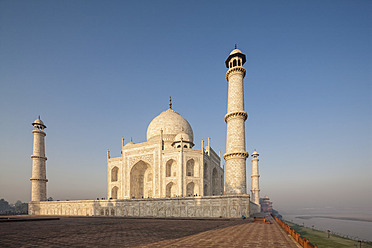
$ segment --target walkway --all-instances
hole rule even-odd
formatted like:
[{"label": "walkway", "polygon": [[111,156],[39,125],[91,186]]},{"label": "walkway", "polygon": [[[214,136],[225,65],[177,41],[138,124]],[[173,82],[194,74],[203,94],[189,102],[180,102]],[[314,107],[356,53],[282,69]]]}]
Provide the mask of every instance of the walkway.
[{"label": "walkway", "polygon": [[13,222],[0,222],[0,246],[5,247],[116,247],[232,247],[297,247],[277,224],[253,223],[246,220],[195,220],[173,219],[138,219],[94,217],[60,217],[60,220]]}]

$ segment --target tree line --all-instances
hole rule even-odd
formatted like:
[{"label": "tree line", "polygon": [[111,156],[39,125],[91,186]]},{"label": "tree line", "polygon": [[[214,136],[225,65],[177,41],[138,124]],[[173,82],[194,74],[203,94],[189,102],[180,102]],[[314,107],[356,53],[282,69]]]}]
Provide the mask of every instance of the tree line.
[{"label": "tree line", "polygon": [[28,214],[28,203],[24,203],[19,200],[14,204],[9,204],[6,200],[2,199],[0,199],[0,215],[5,215],[24,214]]}]

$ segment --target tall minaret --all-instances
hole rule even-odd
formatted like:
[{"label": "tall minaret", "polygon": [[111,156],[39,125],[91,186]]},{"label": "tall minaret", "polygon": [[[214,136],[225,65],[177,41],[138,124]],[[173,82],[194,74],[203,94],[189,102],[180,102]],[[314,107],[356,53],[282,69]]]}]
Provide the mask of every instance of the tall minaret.
[{"label": "tall minaret", "polygon": [[31,132],[34,134],[33,155],[31,156],[32,160],[32,178],[30,179],[32,183],[32,188],[31,201],[47,201],[46,192],[46,182],[48,181],[46,178],[46,161],[47,159],[45,155],[45,143],[44,139],[47,134],[43,131],[46,127],[41,120],[39,115],[39,118],[35,120],[32,124],[34,126],[34,130]]},{"label": "tall minaret", "polygon": [[260,175],[259,174],[258,161],[259,161],[258,157],[259,155],[257,151],[255,150],[252,154],[252,177],[251,175],[252,181],[251,189],[252,197],[252,201],[257,204],[259,204],[259,190],[260,192],[259,185],[259,179]]},{"label": "tall minaret", "polygon": [[235,49],[230,54],[225,63],[228,70],[226,74],[226,78],[228,82],[228,104],[227,113],[224,119],[227,124],[227,129],[226,152],[223,157],[226,161],[226,169],[225,192],[227,194],[247,194],[246,183],[246,160],[249,155],[245,148],[245,121],[248,115],[244,110],[244,99],[243,78],[245,77],[246,71],[242,66],[246,61],[246,57],[235,45]]}]

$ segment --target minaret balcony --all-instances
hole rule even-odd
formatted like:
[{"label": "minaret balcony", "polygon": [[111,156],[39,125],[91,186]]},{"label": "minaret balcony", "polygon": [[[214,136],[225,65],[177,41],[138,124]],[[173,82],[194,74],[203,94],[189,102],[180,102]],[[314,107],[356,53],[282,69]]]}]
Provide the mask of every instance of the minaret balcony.
[{"label": "minaret balcony", "polygon": [[224,119],[227,124],[227,121],[231,118],[238,117],[244,119],[244,122],[248,117],[248,115],[246,111],[241,111],[237,112],[232,112],[225,115]]}]

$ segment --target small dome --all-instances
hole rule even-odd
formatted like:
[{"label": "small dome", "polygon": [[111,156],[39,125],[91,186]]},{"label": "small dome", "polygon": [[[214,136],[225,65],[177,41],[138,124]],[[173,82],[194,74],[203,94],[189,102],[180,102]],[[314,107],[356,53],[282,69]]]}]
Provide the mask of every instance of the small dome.
[{"label": "small dome", "polygon": [[229,68],[229,63],[232,58],[239,57],[241,58],[242,65],[246,62],[246,58],[245,54],[242,53],[239,49],[235,48],[236,49],[232,50],[225,62],[226,67]]},{"label": "small dome", "polygon": [[131,141],[126,144],[125,145],[124,147],[134,145],[135,143]]},{"label": "small dome", "polygon": [[147,132],[147,140],[151,140],[153,138],[160,136],[161,130],[163,130],[163,135],[173,135],[175,136],[180,133],[183,132],[188,135],[190,142],[193,142],[193,131],[190,125],[187,120],[183,118],[180,114],[173,110],[174,109],[169,108],[168,110],[164,111],[159,115],[152,120],[148,127]]},{"label": "small dome", "polygon": [[181,141],[181,138],[183,142],[184,141],[192,142],[189,135],[186,133],[182,131],[183,132],[181,132],[178,134],[176,136],[174,140],[175,141]]},{"label": "small dome", "polygon": [[40,115],[39,118],[35,120],[32,124],[33,126],[37,125],[35,126],[43,126],[41,127],[46,128],[46,126],[40,118]]},{"label": "small dome", "polygon": [[242,53],[239,49],[235,49],[228,55],[232,55],[238,53]]},{"label": "small dome", "polygon": [[36,119],[34,122],[35,124],[39,124],[44,125],[43,120],[42,122],[40,118]]}]

